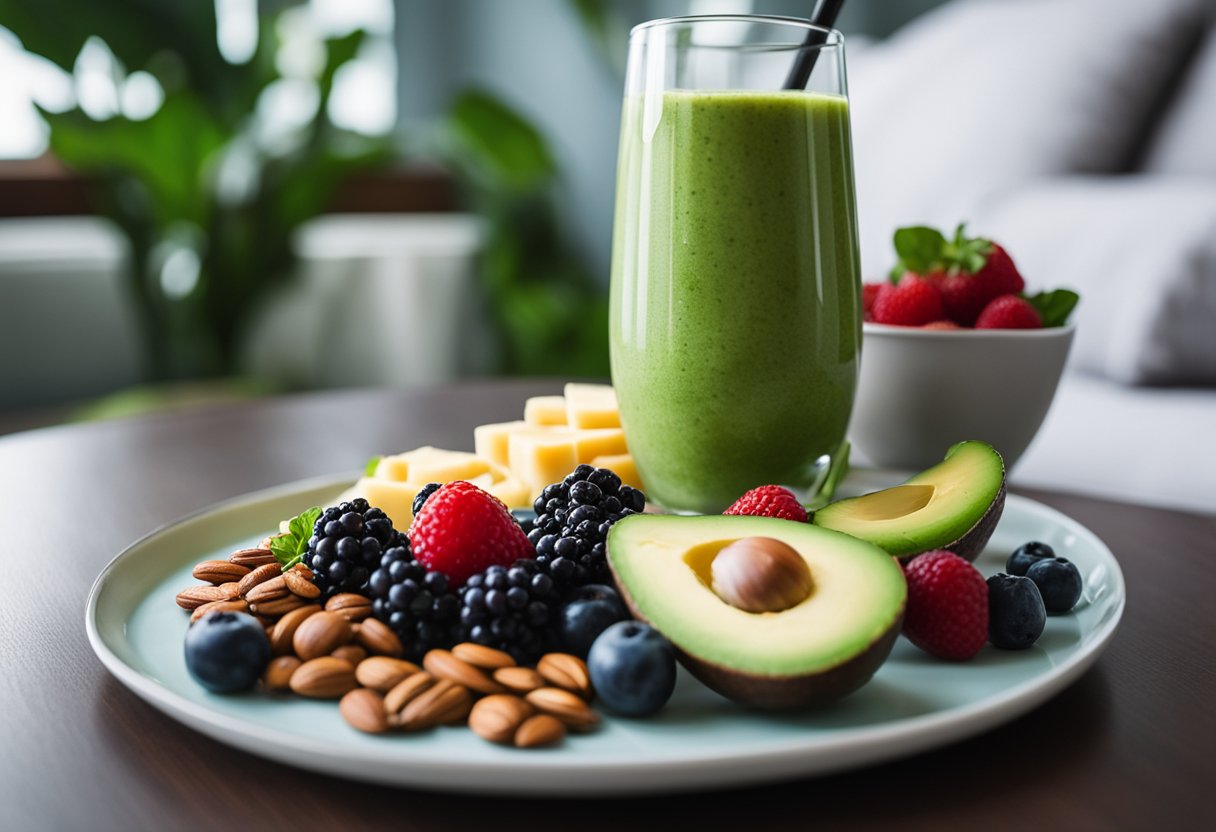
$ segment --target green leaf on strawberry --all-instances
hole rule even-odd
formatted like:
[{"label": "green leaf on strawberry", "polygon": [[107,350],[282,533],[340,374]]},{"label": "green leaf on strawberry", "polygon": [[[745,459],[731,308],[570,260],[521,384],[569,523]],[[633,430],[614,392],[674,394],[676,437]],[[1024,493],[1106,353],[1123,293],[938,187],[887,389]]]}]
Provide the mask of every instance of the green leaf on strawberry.
[{"label": "green leaf on strawberry", "polygon": [[302,560],[302,556],[306,550],[316,521],[323,510],[319,507],[312,507],[288,521],[288,532],[271,538],[270,545],[271,551],[285,572]]},{"label": "green leaf on strawberry", "polygon": [[1053,291],[1039,293],[1032,296],[1024,296],[1027,301],[1040,315],[1043,327],[1056,327],[1063,326],[1078,302],[1080,297],[1076,292],[1066,289],[1058,289]]},{"label": "green leaf on strawberry", "polygon": [[924,276],[938,271],[949,275],[974,274],[983,269],[994,248],[993,243],[985,238],[967,238],[965,231],[965,223],[960,223],[956,229],[953,239],[949,240],[938,230],[925,226],[898,228],[894,236],[894,246],[899,259],[889,276],[894,283],[907,271]]}]

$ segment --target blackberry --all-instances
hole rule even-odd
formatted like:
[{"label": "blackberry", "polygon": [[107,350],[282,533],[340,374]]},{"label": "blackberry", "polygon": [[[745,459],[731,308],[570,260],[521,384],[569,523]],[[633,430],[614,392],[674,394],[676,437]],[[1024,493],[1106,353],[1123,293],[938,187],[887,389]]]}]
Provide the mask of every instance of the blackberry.
[{"label": "blackberry", "polygon": [[529,541],[537,548],[537,565],[563,587],[576,587],[588,584],[609,583],[611,578],[606,556],[606,538],[611,525],[623,517],[643,510],[646,500],[643,491],[622,484],[619,476],[611,470],[582,464],[560,482],[547,486],[533,504],[537,515],[532,531],[528,532]]},{"label": "blackberry", "polygon": [[544,572],[535,559],[518,560],[510,567],[490,566],[483,572],[471,576],[460,591],[460,631],[462,639],[505,651],[522,664],[534,662],[552,646],[552,631],[560,601],[556,583],[552,577]]},{"label": "blackberry", "polygon": [[377,569],[371,573],[368,583],[368,595],[372,599],[373,615],[391,628],[400,637],[408,660],[419,662],[429,649],[450,647],[456,641],[460,604],[458,596],[451,591],[448,577],[442,572],[428,571],[424,565],[414,560],[407,539],[403,537],[383,553]]},{"label": "blackberry", "polygon": [[315,523],[303,561],[313,572],[315,584],[321,589],[323,601],[340,592],[363,592],[372,571],[380,562],[383,551],[405,536],[394,529],[390,520],[381,509],[372,507],[362,497],[325,509]]},{"label": "blackberry", "polygon": [[416,495],[412,504],[412,513],[415,517],[420,512],[424,504],[435,491],[442,487],[443,483],[436,482],[426,483]]}]

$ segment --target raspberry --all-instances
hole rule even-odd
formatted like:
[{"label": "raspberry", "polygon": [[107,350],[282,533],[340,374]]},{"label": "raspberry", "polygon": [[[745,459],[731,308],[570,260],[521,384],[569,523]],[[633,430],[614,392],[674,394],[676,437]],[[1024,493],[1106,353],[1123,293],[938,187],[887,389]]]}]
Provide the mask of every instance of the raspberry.
[{"label": "raspberry", "polygon": [[935,550],[917,556],[904,566],[908,587],[908,594],[903,633],[912,643],[934,656],[948,660],[965,661],[974,657],[989,639],[988,585],[978,570],[964,559],[946,550]]},{"label": "raspberry", "polygon": [[460,587],[471,576],[493,565],[509,565],[518,560],[535,556],[534,549],[504,504],[493,496],[468,482],[456,481],[442,486],[428,498],[411,526],[409,534],[414,557],[430,570],[437,570],[447,575],[453,587]]},{"label": "raspberry", "polygon": [[1038,312],[1024,299],[1016,295],[1006,294],[996,298],[986,305],[975,323],[975,329],[1036,329],[1042,327],[1042,320]]},{"label": "raspberry", "polygon": [[905,274],[897,285],[887,284],[880,289],[874,302],[872,313],[875,323],[909,326],[919,326],[944,318],[941,291],[930,281],[912,274]]},{"label": "raspberry", "polygon": [[723,513],[727,515],[745,515],[771,517],[806,523],[808,515],[805,508],[790,490],[776,485],[766,485],[749,490]]}]

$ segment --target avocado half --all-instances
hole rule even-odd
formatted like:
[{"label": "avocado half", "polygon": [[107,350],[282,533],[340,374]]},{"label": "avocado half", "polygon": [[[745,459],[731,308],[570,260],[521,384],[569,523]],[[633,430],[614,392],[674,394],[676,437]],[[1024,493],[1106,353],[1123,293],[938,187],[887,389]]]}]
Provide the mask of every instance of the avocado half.
[{"label": "avocado half", "polygon": [[[803,523],[753,516],[675,516],[638,514],[614,523],[607,540],[608,560],[622,596],[634,616],[653,625],[674,645],[683,665],[708,687],[735,701],[760,709],[785,710],[821,705],[847,695],[867,682],[889,655],[903,619],[907,590],[902,568],[885,551],[859,539]],[[718,552],[735,541],[753,536],[776,538],[792,547],[806,561],[812,577],[812,593],[800,603],[779,612],[750,613],[724,602],[712,589],[711,565]]]},{"label": "avocado half", "polygon": [[942,462],[918,474],[901,485],[857,497],[836,501],[817,511],[811,521],[817,526],[837,531],[871,542],[904,561],[922,552],[937,549],[949,550],[969,561],[974,561],[989,540],[1002,514],[1006,496],[1005,467],[1000,454],[987,443],[971,440],[951,446]]}]

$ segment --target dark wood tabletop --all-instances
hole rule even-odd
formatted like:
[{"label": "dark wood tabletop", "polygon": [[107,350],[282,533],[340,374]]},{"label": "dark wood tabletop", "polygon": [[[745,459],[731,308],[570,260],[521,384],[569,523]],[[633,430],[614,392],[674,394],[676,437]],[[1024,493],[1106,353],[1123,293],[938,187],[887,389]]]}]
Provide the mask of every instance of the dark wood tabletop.
[{"label": "dark wood tabletop", "polygon": [[557,382],[497,381],[415,392],[363,391],[260,400],[125,420],[37,430],[0,438],[0,540],[6,596],[0,604],[0,830],[342,829],[391,828],[402,830],[717,828],[778,830],[832,827],[924,829],[1213,829],[1216,821],[1216,521],[1209,517],[1060,494],[1014,489],[1066,512],[1096,532],[1113,550],[1125,571],[1129,600],[1123,623],[1109,649],[1077,683],[1041,707],[996,730],[948,747],[881,766],[810,780],[684,796],[574,801],[460,797],[376,786],[307,772],[234,750],[182,726],[139,699],[108,674],[85,640],[84,611],[89,588],[106,563],[134,539],[184,514],[239,494],[312,476],[352,470],[370,455],[428,444],[470,450],[474,424],[517,418],[526,396],[560,391]]}]

